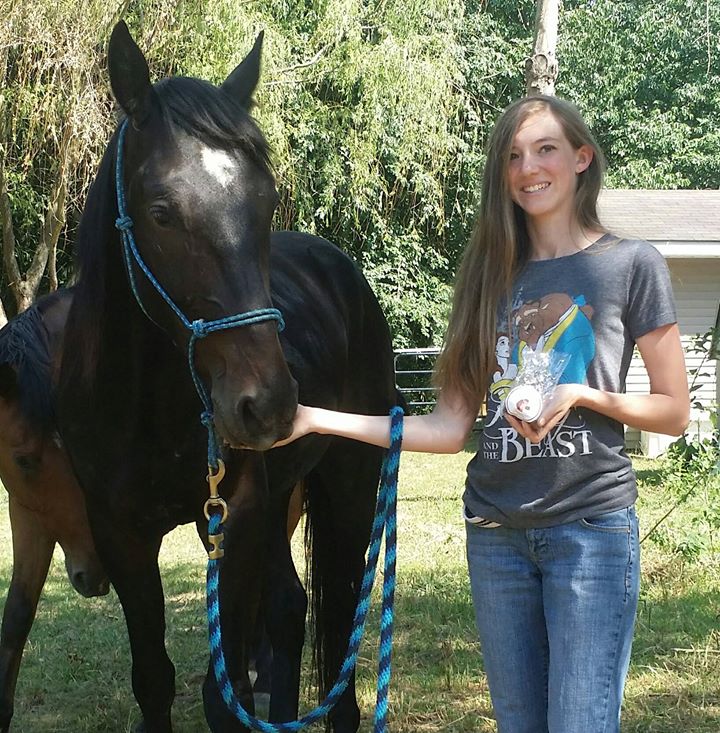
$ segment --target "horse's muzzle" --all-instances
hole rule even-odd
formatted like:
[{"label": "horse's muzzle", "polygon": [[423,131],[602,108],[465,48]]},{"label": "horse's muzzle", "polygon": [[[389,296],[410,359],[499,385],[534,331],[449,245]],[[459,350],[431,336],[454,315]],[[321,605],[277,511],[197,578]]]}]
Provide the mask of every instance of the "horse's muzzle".
[{"label": "horse's muzzle", "polygon": [[108,578],[98,559],[94,558],[85,563],[73,562],[66,556],[66,569],[68,577],[74,589],[81,595],[87,598],[107,595],[110,587]]},{"label": "horse's muzzle", "polygon": [[258,450],[266,450],[277,442],[289,436],[292,430],[298,402],[298,387],[294,379],[290,378],[284,389],[280,390],[267,388],[241,394],[229,405],[224,405],[213,396],[215,407],[215,419],[217,432],[231,447]]}]

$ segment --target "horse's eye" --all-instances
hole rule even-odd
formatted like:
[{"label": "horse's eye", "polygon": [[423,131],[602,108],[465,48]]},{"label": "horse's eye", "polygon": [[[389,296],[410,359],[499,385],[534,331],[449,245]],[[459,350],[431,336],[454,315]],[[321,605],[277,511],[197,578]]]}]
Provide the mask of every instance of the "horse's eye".
[{"label": "horse's eye", "polygon": [[154,222],[161,227],[166,227],[170,225],[171,219],[168,209],[164,206],[155,205],[150,207],[149,212]]},{"label": "horse's eye", "polygon": [[24,473],[30,473],[38,469],[40,462],[39,456],[32,454],[20,454],[14,456],[15,463]]}]

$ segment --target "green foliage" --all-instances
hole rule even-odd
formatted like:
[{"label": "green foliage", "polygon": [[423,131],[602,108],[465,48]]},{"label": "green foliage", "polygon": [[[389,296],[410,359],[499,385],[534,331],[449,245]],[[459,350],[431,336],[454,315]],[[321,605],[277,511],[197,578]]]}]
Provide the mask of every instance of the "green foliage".
[{"label": "green foliage", "polygon": [[[140,0],[109,8],[98,0],[82,2],[0,0],[0,79],[4,80],[0,106],[0,145],[6,159],[15,228],[23,264],[29,262],[58,169],[59,149],[67,148],[68,220],[60,242],[61,280],[69,277],[71,243],[88,184],[114,123],[103,52],[115,17],[122,12],[141,47],[147,52],[153,78],[171,74],[196,75],[219,83],[243,57],[261,29],[265,31],[263,78],[257,93],[256,114],[272,146],[281,200],[276,226],[310,231],[335,241],[361,264],[386,311],[398,346],[424,346],[441,342],[455,267],[472,225],[487,136],[497,114],[524,91],[524,59],[531,50],[535,9],[533,0],[263,0]],[[720,3],[695,0],[576,1],[564,3],[560,21],[558,93],[577,101],[609,155],[611,185],[642,187],[716,187],[720,181],[720,70]],[[72,130],[72,141],[64,141],[63,130]],[[0,281],[4,301],[8,283]]]},{"label": "green foliage", "polygon": [[[109,27],[113,16],[104,3],[94,0],[79,4],[63,1],[30,3],[0,0],[0,51],[0,149],[6,168],[8,194],[12,207],[12,221],[21,271],[27,268],[41,235],[42,227],[51,196],[62,179],[67,189],[65,206],[70,223],[60,244],[60,248],[77,222],[77,215],[95,168],[100,144],[111,128],[110,105],[96,47],[100,30]],[[67,255],[60,267],[66,278],[69,272]],[[0,280],[4,296],[7,283],[3,270]]]},{"label": "green foliage", "polygon": [[698,395],[701,385],[699,378],[708,374],[704,371],[711,356],[711,347],[716,336],[714,328],[705,333],[697,335],[691,344],[685,348],[688,354],[699,354],[703,357],[698,366],[688,371],[690,379],[689,389],[691,408],[711,425],[712,431],[710,435],[703,436],[693,428],[688,428],[682,436],[670,446],[669,456],[690,466],[701,475],[706,471],[720,469],[720,427],[718,423],[718,405],[701,403]]},{"label": "green foliage", "polygon": [[598,0],[568,3],[562,15],[558,54],[560,62],[559,94],[574,99],[585,113],[608,157],[610,171],[608,182],[613,187],[646,188],[716,188],[720,182],[720,138],[717,122],[720,112],[720,3],[697,0],[667,0],[659,4],[653,0]]},{"label": "green foliage", "polygon": [[[690,428],[669,447],[663,462],[662,484],[670,499],[670,503],[662,518],[647,532],[647,537],[661,548],[672,551],[686,562],[693,562],[699,559],[704,552],[716,552],[717,533],[720,528],[720,435],[718,431],[717,405],[705,405],[698,400],[699,379],[704,373],[714,334],[714,329],[705,333],[697,336],[687,349],[691,353],[699,354],[703,357],[698,366],[689,371],[690,383],[689,387],[691,406],[701,421],[705,419],[712,425],[712,434],[703,437],[697,429]],[[683,508],[683,522],[679,527],[675,524],[673,515],[679,513],[679,507]]]},{"label": "green foliage", "polygon": [[665,552],[673,554],[687,563],[692,563],[707,555],[716,553],[718,548],[718,531],[720,527],[720,475],[717,470],[718,452],[710,443],[687,442],[683,437],[673,445],[661,462],[661,474],[660,483],[666,498],[663,513],[647,531],[644,538]]}]

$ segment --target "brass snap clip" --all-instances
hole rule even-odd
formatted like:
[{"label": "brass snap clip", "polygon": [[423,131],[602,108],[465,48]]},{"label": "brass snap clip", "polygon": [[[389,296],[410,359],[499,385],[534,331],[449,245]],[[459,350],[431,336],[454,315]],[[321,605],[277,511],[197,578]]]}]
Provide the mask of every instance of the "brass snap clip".
[{"label": "brass snap clip", "polygon": [[[228,516],[228,511],[227,504],[223,498],[219,496],[218,490],[218,486],[225,474],[225,468],[223,460],[218,460],[218,468],[217,472],[213,473],[212,467],[208,465],[208,471],[207,480],[209,484],[210,496],[204,506],[204,515],[209,522],[210,516],[210,509],[214,507],[220,507],[222,511],[221,523],[225,522]],[[224,539],[224,533],[208,534],[208,540],[212,547],[208,554],[209,558],[213,560],[219,559],[223,557],[224,551],[221,545]]]}]

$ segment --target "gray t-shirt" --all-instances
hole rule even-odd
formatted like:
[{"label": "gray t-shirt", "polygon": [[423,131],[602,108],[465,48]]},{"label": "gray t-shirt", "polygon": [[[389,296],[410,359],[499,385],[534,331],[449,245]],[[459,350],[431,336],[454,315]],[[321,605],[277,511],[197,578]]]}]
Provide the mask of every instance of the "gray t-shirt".
[{"label": "gray t-shirt", "polygon": [[622,392],[636,339],[655,329],[677,321],[669,273],[663,257],[650,243],[605,236],[581,252],[554,259],[529,262],[518,277],[513,290],[510,319],[503,303],[498,319],[496,365],[487,398],[487,415],[479,440],[477,453],[468,466],[464,501],[469,513],[512,527],[546,527],[617,510],[631,505],[638,495],[631,462],[625,453],[623,425],[589,409],[576,408],[536,446],[520,436],[504,419],[503,400],[528,348],[570,355],[559,382],[584,384],[607,391]]}]

